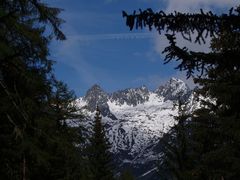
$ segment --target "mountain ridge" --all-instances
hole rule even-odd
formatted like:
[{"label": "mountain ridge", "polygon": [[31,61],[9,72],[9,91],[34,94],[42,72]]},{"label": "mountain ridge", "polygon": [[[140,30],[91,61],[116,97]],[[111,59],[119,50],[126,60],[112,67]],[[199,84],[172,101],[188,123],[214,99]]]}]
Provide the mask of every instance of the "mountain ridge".
[{"label": "mountain ridge", "polygon": [[81,97],[76,101],[79,108],[82,108],[86,118],[84,126],[91,128],[91,124],[93,119],[96,106],[99,106],[103,117],[102,121],[105,127],[106,133],[107,136],[111,145],[111,152],[114,154],[115,160],[119,170],[129,167],[133,167],[132,170],[136,177],[143,177],[139,179],[148,179],[150,174],[145,176],[140,176],[154,168],[154,163],[161,155],[158,144],[162,136],[176,123],[173,117],[177,115],[176,103],[179,98],[185,102],[190,101],[194,105],[192,91],[181,79],[171,78],[165,85],[161,85],[154,91],[150,91],[145,85],[137,88],[129,88],[111,93],[105,92],[100,86],[95,84],[89,89],[84,97]]},{"label": "mountain ridge", "polygon": [[[139,103],[144,103],[147,99],[150,92],[152,92],[165,97],[165,100],[175,100],[185,95],[189,95],[189,92],[191,92],[191,90],[185,82],[179,79],[173,77],[163,85],[158,86],[155,90],[150,90],[146,87],[148,86],[143,85],[139,87],[131,88],[127,88],[115,91],[111,93],[106,92],[100,85],[96,84],[95,84],[90,88],[87,91],[85,96],[83,96],[83,100],[88,101],[89,105],[90,104],[93,97],[93,101],[100,103],[99,104],[107,102],[107,99],[111,99],[111,101],[117,101],[120,103],[118,104],[123,104],[125,100],[125,101],[128,105],[132,105],[131,104],[135,106]],[[129,101],[129,97],[133,99],[135,98],[143,98],[136,102],[127,102]],[[145,100],[140,94],[145,95]],[[92,111],[96,110],[91,108],[91,112]],[[118,99],[124,97],[125,99]],[[132,97],[131,94],[134,96],[136,97]],[[93,95],[91,97],[91,94],[95,94]],[[185,99],[188,98],[187,96]],[[137,93],[137,97],[136,96]]]}]

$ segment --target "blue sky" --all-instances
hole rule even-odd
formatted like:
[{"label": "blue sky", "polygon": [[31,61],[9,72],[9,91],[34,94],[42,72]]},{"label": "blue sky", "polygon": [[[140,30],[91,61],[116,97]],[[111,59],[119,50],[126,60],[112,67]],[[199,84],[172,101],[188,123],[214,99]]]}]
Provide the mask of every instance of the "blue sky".
[{"label": "blue sky", "polygon": [[[185,74],[174,70],[175,63],[163,65],[163,56],[161,53],[167,43],[166,39],[155,32],[150,32],[147,30],[130,31],[126,25],[121,13],[124,10],[130,13],[139,8],[144,9],[151,7],[154,10],[164,10],[168,12],[175,10],[186,12],[195,12],[200,8],[207,10],[214,10],[220,13],[229,9],[238,4],[233,0],[88,0],[45,0],[46,3],[52,6],[64,9],[60,16],[66,21],[62,26],[62,30],[67,35],[67,40],[62,42],[55,41],[50,44],[50,48],[51,58],[56,61],[54,67],[57,78],[67,83],[70,89],[74,90],[77,96],[81,96],[85,94],[86,90],[94,84],[98,84],[108,92],[112,92],[116,90],[144,85],[148,86],[150,89],[154,89],[166,81],[171,77],[181,78],[193,87],[191,80],[185,80]],[[185,42],[179,37],[179,44],[183,46],[188,46],[195,49],[207,51],[209,44],[200,47],[196,45],[189,44]]]}]

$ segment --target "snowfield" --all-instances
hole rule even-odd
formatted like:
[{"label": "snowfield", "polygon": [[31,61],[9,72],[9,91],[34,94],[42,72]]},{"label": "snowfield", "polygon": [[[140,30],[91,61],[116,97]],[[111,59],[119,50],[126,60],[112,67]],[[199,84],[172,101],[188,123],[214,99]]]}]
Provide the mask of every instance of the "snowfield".
[{"label": "snowfield", "polygon": [[[188,102],[190,110],[194,109],[199,105],[194,102],[194,95],[192,92],[184,82],[175,78],[171,78],[166,84],[153,91],[148,90],[145,86],[137,88],[133,88],[122,90],[109,94],[102,90],[100,86],[96,85],[89,89],[84,97],[80,97],[76,102],[77,106],[82,110],[86,117],[82,125],[87,129],[91,129],[94,118],[96,106],[99,106],[102,113],[102,121],[105,127],[106,134],[111,145],[111,152],[114,153],[119,164],[123,167],[130,164],[135,167],[143,166],[147,163],[156,161],[162,153],[156,151],[156,147],[164,132],[165,133],[176,123],[173,117],[177,115],[177,109],[176,104],[178,99],[181,98]],[[141,173],[143,174],[151,171],[155,167],[150,167]]]},{"label": "snowfield", "polygon": [[96,108],[98,105],[102,115],[102,122],[105,128],[106,135],[111,145],[110,151],[112,152],[119,171],[129,167],[134,173],[134,175],[140,179],[154,179],[154,173],[156,173],[155,162],[162,157],[160,140],[165,132],[166,134],[169,130],[176,122],[174,118],[177,114],[177,103],[179,99],[188,103],[187,109],[190,112],[200,107],[200,102],[197,101],[196,95],[181,79],[171,78],[166,84],[160,86],[154,91],[150,91],[145,85],[138,88],[131,88],[114,92],[110,94],[106,93],[99,85],[94,85],[87,91],[86,95],[76,100],[77,105],[85,115],[85,119],[81,123],[91,134],[91,129],[93,124]]}]

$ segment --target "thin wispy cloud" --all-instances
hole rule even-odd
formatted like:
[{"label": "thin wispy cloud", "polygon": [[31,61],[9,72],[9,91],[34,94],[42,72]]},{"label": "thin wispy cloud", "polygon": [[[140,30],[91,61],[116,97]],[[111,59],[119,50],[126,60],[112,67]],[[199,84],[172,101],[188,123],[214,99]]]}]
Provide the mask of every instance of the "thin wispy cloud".
[{"label": "thin wispy cloud", "polygon": [[68,39],[65,41],[60,43],[58,42],[54,42],[56,43],[54,46],[54,52],[56,53],[52,54],[58,59],[58,62],[60,62],[72,68],[75,72],[77,77],[83,82],[89,86],[90,86],[95,82],[97,81],[97,77],[94,72],[97,69],[95,69],[86,61],[84,57],[79,50],[77,41],[69,39]]},{"label": "thin wispy cloud", "polygon": [[80,41],[93,41],[110,40],[127,40],[144,39],[149,39],[154,38],[154,34],[152,33],[114,33],[116,34],[112,33],[114,34],[99,34],[87,35],[89,34],[83,35],[76,35],[68,36],[69,39]]},{"label": "thin wispy cloud", "polygon": [[107,3],[111,3],[119,1],[117,0],[106,0],[103,2]]},{"label": "thin wispy cloud", "polygon": [[169,12],[177,11],[186,12],[195,12],[201,8],[208,11],[208,10],[212,10],[212,7],[217,8],[229,8],[237,6],[239,3],[239,1],[235,0],[166,0],[167,6],[166,11]]},{"label": "thin wispy cloud", "polygon": [[[129,1],[117,0],[81,1],[70,0],[68,1],[56,0],[54,1],[47,1],[54,7],[65,8],[61,16],[66,22],[62,27],[67,37],[66,41],[52,45],[52,49],[56,58],[55,59],[61,63],[61,67],[66,65],[68,67],[66,71],[70,74],[74,74],[74,77],[68,76],[61,77],[71,85],[77,92],[82,89],[88,89],[93,83],[100,82],[108,89],[114,89],[132,86],[139,86],[139,84],[145,84],[151,87],[155,88],[166,81],[172,76],[175,76],[184,79],[185,73],[176,74],[174,62],[164,66],[161,64],[164,57],[161,52],[169,43],[163,33],[161,36],[155,32],[150,32],[146,29],[141,31],[131,31],[126,27],[125,22],[121,15],[121,11],[124,10],[131,12],[139,7],[145,9],[150,7],[156,10],[163,10],[166,12],[180,11],[185,12],[198,12],[201,7],[205,12],[211,10],[219,12],[217,13],[226,12],[233,6],[236,6],[239,2],[235,0],[144,0]],[[205,45],[192,44],[183,40],[180,35],[177,35],[177,44],[181,47],[185,46],[192,50],[203,51],[208,51],[210,38]],[[191,78],[188,83],[193,86]],[[131,84],[130,80],[134,80]],[[78,84],[76,89],[76,81]]]}]

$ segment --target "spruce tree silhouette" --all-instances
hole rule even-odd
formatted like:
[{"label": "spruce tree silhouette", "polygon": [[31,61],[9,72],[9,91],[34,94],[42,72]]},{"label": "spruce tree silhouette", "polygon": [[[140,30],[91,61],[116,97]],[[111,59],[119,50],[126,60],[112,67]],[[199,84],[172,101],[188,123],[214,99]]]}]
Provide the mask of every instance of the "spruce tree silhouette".
[{"label": "spruce tree silhouette", "polygon": [[89,156],[90,164],[91,177],[88,179],[99,180],[112,180],[113,178],[112,165],[112,160],[111,155],[109,151],[110,145],[106,137],[105,133],[104,128],[101,121],[102,119],[101,113],[99,108],[97,105],[95,119],[93,130],[93,134],[90,140]]},{"label": "spruce tree silhouette", "polygon": [[[191,140],[192,152],[193,156],[191,158],[194,163],[190,168],[192,179],[239,179],[240,175],[240,166],[238,162],[240,161],[240,113],[239,109],[240,101],[240,28],[240,6],[230,8],[229,12],[221,14],[215,14],[211,11],[205,12],[201,9],[199,13],[187,13],[175,12],[167,14],[163,11],[155,12],[151,9],[135,11],[131,14],[127,14],[124,10],[123,15],[126,19],[126,25],[132,30],[135,28],[148,28],[149,30],[156,29],[160,34],[164,32],[170,44],[164,49],[165,57],[164,64],[174,61],[178,62],[176,69],[187,72],[187,77],[193,77],[195,82],[200,85],[198,93],[211,99],[202,102],[202,107],[193,113],[190,127],[188,135]],[[181,34],[184,39],[188,41],[201,44],[210,38],[211,42],[210,52],[205,52],[193,51],[185,47],[179,47],[177,40],[177,33]]]}]

